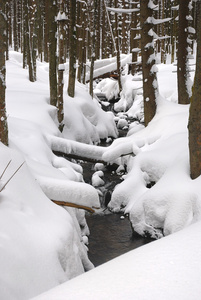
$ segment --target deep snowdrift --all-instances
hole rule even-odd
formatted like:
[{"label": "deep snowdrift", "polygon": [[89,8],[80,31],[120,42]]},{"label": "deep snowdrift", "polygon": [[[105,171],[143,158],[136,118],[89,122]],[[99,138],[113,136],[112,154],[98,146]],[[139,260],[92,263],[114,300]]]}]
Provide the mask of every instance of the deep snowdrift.
[{"label": "deep snowdrift", "polygon": [[[201,218],[201,195],[200,191],[201,181],[201,176],[195,180],[191,180],[189,173],[188,128],[189,105],[181,105],[177,104],[177,78],[174,65],[168,64],[166,65],[158,64],[158,79],[160,96],[157,103],[157,111],[155,116],[145,129],[138,121],[131,123],[127,137],[115,140],[111,146],[107,148],[103,155],[103,159],[110,162],[118,159],[120,165],[127,164],[128,173],[124,178],[125,180],[117,186],[112,195],[112,199],[109,204],[109,208],[116,212],[121,210],[129,214],[134,230],[143,235],[148,232],[152,237],[157,238],[167,235],[179,230]],[[142,109],[143,105],[142,88],[142,81],[140,81],[140,76],[136,74],[133,78],[131,75],[124,76],[123,81],[123,90],[121,93],[121,99],[115,105],[117,111],[124,111],[130,117],[140,120],[142,120]],[[97,91],[104,93],[106,87],[108,95],[111,94],[112,86],[112,80],[108,79],[107,82],[103,81],[96,86]],[[133,156],[124,156],[129,153]],[[121,118],[121,112],[118,117]]]},{"label": "deep snowdrift", "polygon": [[[65,139],[57,128],[56,108],[49,105],[48,72],[48,64],[37,62],[37,82],[31,83],[28,79],[28,70],[22,68],[22,54],[10,51],[10,59],[7,63],[6,76],[7,87],[6,92],[6,104],[8,117],[9,135],[9,148],[0,144],[0,174],[2,174],[7,165],[11,161],[1,180],[1,187],[5,183],[23,162],[25,162],[1,193],[0,214],[1,231],[0,236],[0,298],[4,300],[19,299],[19,300],[28,299],[40,293],[93,268],[92,263],[88,260],[85,236],[89,234],[84,211],[71,208],[62,208],[52,203],[50,199],[70,202],[90,207],[99,207],[99,197],[95,188],[83,182],[82,167],[53,154],[52,149],[65,150],[68,154],[71,149],[77,148],[84,154],[90,150],[93,157],[95,146],[91,145],[86,146],[76,142],[80,135],[87,143],[98,142],[101,137],[106,138],[110,135],[116,137],[117,132],[112,114],[103,112],[96,99],[92,100],[87,94],[85,88],[81,85],[76,86],[77,95],[73,104],[71,99],[65,98],[65,137],[71,138],[71,141]],[[72,126],[70,132],[66,127]]]},{"label": "deep snowdrift", "polygon": [[201,253],[200,249],[201,245],[200,233],[201,227],[201,221],[177,233],[134,250],[100,266],[59,286],[54,289],[35,298],[33,300],[79,300],[83,299],[92,300],[96,299],[99,300],[107,299],[114,300],[131,299],[140,300],[168,300],[172,299],[181,300],[199,300],[201,291],[200,279],[201,275]]}]

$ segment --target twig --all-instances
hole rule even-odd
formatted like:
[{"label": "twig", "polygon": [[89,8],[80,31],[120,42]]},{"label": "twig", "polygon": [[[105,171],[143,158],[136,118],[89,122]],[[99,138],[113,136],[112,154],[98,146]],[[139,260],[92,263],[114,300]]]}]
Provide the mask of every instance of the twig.
[{"label": "twig", "polygon": [[4,170],[0,177],[0,181],[1,180],[5,172],[12,160],[10,160]]},{"label": "twig", "polygon": [[50,200],[53,202],[58,205],[72,207],[76,208],[83,209],[90,212],[90,213],[94,213],[96,211],[91,208],[86,206],[85,206],[72,203],[68,202],[55,200]]},{"label": "twig", "polygon": [[1,192],[6,186],[9,182],[19,170],[25,162],[23,162],[16,170],[12,175],[3,186],[0,191]]}]

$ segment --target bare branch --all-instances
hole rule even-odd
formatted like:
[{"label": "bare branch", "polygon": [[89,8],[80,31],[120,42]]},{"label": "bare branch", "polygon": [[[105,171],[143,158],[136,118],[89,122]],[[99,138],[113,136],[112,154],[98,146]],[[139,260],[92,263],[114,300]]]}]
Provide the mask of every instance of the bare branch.
[{"label": "bare branch", "polygon": [[12,160],[10,160],[4,170],[0,177],[0,181],[1,180],[5,172]]},{"label": "bare branch", "polygon": [[1,193],[2,191],[14,176],[19,170],[25,162],[23,162],[16,170],[12,175],[3,186],[0,191]]}]

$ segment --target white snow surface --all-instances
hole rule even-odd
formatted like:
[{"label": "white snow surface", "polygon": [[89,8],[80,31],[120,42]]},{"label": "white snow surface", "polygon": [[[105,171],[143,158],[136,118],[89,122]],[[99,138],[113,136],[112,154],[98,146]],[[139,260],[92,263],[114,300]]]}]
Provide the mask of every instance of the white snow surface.
[{"label": "white snow surface", "polygon": [[0,180],[1,188],[24,161],[22,166],[1,192],[0,212],[1,216],[0,221],[1,225],[0,236],[0,300],[19,300],[28,299],[78,275],[93,268],[93,264],[88,259],[85,243],[89,230],[86,223],[84,211],[68,207],[62,208],[55,204],[50,200],[58,200],[90,207],[99,207],[99,197],[95,188],[85,183],[82,176],[82,167],[55,155],[51,150],[69,152],[76,151],[80,154],[92,157],[96,155],[100,158],[102,154],[101,147],[99,152],[95,151],[94,146],[81,143],[81,141],[90,144],[98,142],[100,138],[117,137],[117,131],[112,113],[103,112],[97,100],[88,96],[86,88],[76,82],[76,99],[65,98],[65,133],[61,134],[57,127],[56,108],[49,104],[49,86],[48,64],[37,62],[37,81],[33,83],[28,81],[28,70],[22,68],[22,54],[10,50],[10,58],[6,65],[6,105],[8,118],[9,136],[9,148],[0,143],[0,174],[5,172]]},{"label": "white snow surface", "polygon": [[[1,193],[0,212],[1,216],[0,247],[0,295],[2,300],[20,300],[33,298],[38,300],[87,299],[156,299],[199,300],[201,292],[200,280],[201,276],[200,232],[201,228],[201,176],[192,181],[189,174],[188,133],[187,127],[188,121],[189,105],[177,105],[176,73],[173,65],[158,65],[158,83],[160,96],[158,100],[156,115],[145,129],[138,121],[130,125],[127,137],[116,139],[111,146],[105,148],[79,143],[84,141],[90,144],[98,142],[101,136],[116,135],[113,116],[102,112],[97,101],[90,98],[82,85],[77,84],[75,102],[65,95],[65,131],[63,135],[57,130],[56,109],[49,105],[48,78],[48,64],[38,63],[38,80],[34,83],[29,83],[27,71],[22,69],[22,55],[11,51],[10,59],[7,63],[7,106],[10,148],[0,145],[0,175],[10,160],[12,160],[1,180],[1,187],[5,183],[24,160],[25,162]],[[99,204],[98,194],[94,187],[88,185],[83,182],[82,167],[55,156],[51,150],[81,153],[110,162],[115,161],[123,168],[126,162],[128,173],[114,191],[109,206],[114,211],[122,210],[129,214],[132,225],[137,232],[142,235],[147,232],[159,240],[130,252],[82,275],[78,275],[94,267],[87,258],[86,237],[89,232],[83,211],[70,208],[64,209],[52,203],[49,199],[63,200],[93,207]],[[124,77],[119,109],[130,116],[142,120],[142,99],[141,81],[129,75]],[[95,185],[103,174],[101,168],[97,165],[95,179]],[[109,87],[111,95],[113,89]]]},{"label": "white snow surface", "polygon": [[199,300],[201,291],[200,279],[201,273],[201,253],[200,249],[201,245],[200,233],[201,227],[201,222],[190,226],[186,229],[165,238],[152,243],[129,252],[98,267],[59,286],[52,290],[37,297],[31,300],[62,300],[67,299],[71,300],[86,299],[92,300],[94,299],[101,300],[105,299],[116,300],[128,299],[145,300],[168,300],[172,299],[183,300]]}]

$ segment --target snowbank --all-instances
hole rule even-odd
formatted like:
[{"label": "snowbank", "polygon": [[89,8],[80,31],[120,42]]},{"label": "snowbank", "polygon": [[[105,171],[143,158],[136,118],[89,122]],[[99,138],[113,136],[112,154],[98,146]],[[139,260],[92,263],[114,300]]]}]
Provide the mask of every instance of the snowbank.
[{"label": "snowbank", "polygon": [[[56,108],[49,105],[48,70],[48,64],[37,62],[37,81],[33,83],[28,81],[28,70],[22,68],[22,54],[10,50],[10,58],[6,66],[6,105],[8,117],[9,137],[9,149],[0,143],[0,174],[2,174],[7,164],[11,161],[5,173],[1,179],[1,186],[6,182],[22,163],[25,162],[1,193],[0,214],[1,231],[0,236],[0,294],[2,300],[18,300],[28,299],[76,276],[94,267],[87,257],[86,237],[89,233],[84,211],[68,207],[64,209],[55,204],[50,200],[60,200],[90,207],[99,207],[99,198],[96,189],[83,182],[82,169],[79,165],[75,164],[53,154],[52,150],[55,143],[60,150],[69,143],[64,137],[72,139],[70,148],[77,147],[75,140],[82,140],[86,143],[98,142],[100,138],[106,138],[111,135],[116,138],[117,132],[113,117],[113,115],[102,111],[97,101],[91,99],[81,85],[77,85],[77,91],[75,103],[71,103],[72,99],[65,99],[65,134],[61,134],[57,127]],[[92,148],[92,153],[94,145],[84,145]],[[70,102],[72,110],[68,110]]]},{"label": "snowbank", "polygon": [[[93,267],[87,257],[87,251],[86,247],[82,241],[82,234],[77,220],[72,218],[70,214],[65,210],[54,204],[46,197],[30,172],[29,168],[24,164],[10,181],[1,193],[0,212],[0,266],[1,270],[0,279],[0,291],[1,299],[10,300],[18,300],[28,299],[63,282],[83,273],[85,269],[90,269]],[[1,179],[1,186],[6,182],[22,163],[25,159],[19,153],[0,144],[0,174],[2,174],[8,162],[11,160],[11,162]]]},{"label": "snowbank", "polygon": [[64,138],[81,142],[91,144],[100,142],[100,140],[108,137],[112,137],[116,138],[118,135],[114,120],[114,115],[110,112],[104,112],[98,102],[95,98],[92,99],[87,90],[86,86],[85,86],[77,82],[75,96],[73,99],[66,94],[64,94],[64,114],[65,116],[64,121],[65,125],[63,130],[63,134]]},{"label": "snowbank", "polygon": [[201,291],[200,279],[201,275],[201,251],[200,253],[201,242],[200,238],[201,222],[197,223],[177,233],[134,250],[94,269],[35,298],[32,300],[62,300],[67,299],[71,300],[86,299],[96,300],[109,299],[113,300],[132,299],[141,300],[145,299],[154,300],[158,299],[168,300],[172,299],[183,300],[199,300]]},{"label": "snowbank", "polygon": [[109,204],[110,209],[117,212],[123,208],[125,212],[130,214],[130,219],[135,231],[142,235],[148,232],[156,238],[175,232],[200,219],[200,212],[201,198],[200,193],[201,177],[193,181],[190,179],[189,172],[188,141],[188,132],[187,128],[189,105],[181,105],[161,99],[159,101],[156,115],[146,128],[140,130],[131,134],[125,138],[119,139],[112,144],[103,155],[104,159],[110,161],[118,158],[123,154],[133,153],[134,157],[129,158],[128,163],[128,167],[129,171],[124,180],[113,192],[111,201]]}]

